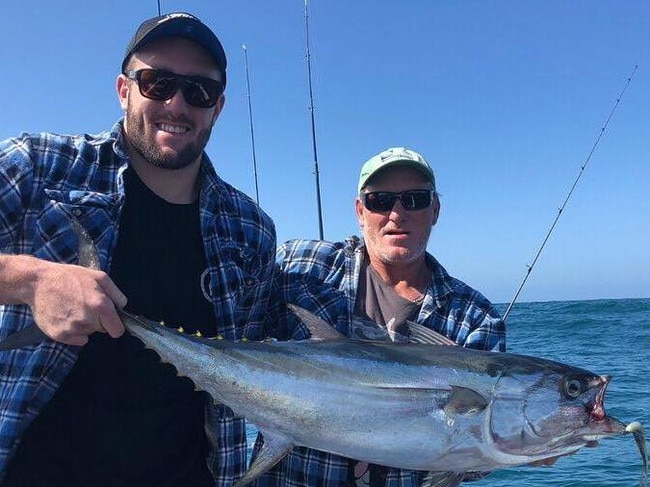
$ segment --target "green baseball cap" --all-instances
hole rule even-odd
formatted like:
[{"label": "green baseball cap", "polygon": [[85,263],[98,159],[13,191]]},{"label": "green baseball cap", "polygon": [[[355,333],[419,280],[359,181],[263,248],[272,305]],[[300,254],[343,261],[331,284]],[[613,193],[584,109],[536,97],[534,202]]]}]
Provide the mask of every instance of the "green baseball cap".
[{"label": "green baseball cap", "polygon": [[412,150],[402,147],[394,147],[385,150],[369,159],[363,164],[360,175],[358,186],[358,193],[360,193],[371,177],[381,170],[387,167],[400,166],[412,167],[420,171],[432,185],[435,192],[435,177],[432,169],[422,155]]}]

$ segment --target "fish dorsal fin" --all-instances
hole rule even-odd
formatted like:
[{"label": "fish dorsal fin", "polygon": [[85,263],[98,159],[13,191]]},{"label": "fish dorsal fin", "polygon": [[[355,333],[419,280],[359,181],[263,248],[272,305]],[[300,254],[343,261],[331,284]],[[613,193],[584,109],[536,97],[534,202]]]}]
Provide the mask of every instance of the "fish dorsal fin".
[{"label": "fish dorsal fin", "polygon": [[264,444],[247,471],[244,476],[239,479],[235,482],[234,487],[242,487],[252,482],[274,466],[295,446],[288,440],[282,436],[265,431],[262,431],[264,440]]},{"label": "fish dorsal fin", "polygon": [[[339,340],[348,338],[345,335],[339,332],[327,322],[313,313],[301,307],[291,303],[287,303],[287,307],[297,316],[308,329],[313,340]],[[441,334],[424,326],[411,321],[407,321],[409,332],[408,342],[414,344],[423,344],[453,346],[458,346],[455,342]],[[388,326],[388,331],[389,339],[396,343],[400,343],[406,341],[404,336],[395,331],[391,321]]]},{"label": "fish dorsal fin", "polygon": [[417,323],[411,321],[407,321],[410,333],[409,339],[409,343],[452,346],[459,346],[454,341],[435,331]]},{"label": "fish dorsal fin", "polygon": [[291,303],[287,303],[287,307],[297,316],[308,329],[311,335],[311,339],[316,340],[339,340],[347,338],[324,320],[307,310]]}]

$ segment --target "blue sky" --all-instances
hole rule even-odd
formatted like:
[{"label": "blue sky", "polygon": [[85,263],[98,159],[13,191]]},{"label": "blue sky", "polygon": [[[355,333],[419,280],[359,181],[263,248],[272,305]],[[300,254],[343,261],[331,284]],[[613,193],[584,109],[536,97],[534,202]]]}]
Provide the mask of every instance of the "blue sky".
[{"label": "blue sky", "polygon": [[[639,67],[518,301],[562,300],[650,296],[650,2],[626,0],[543,1],[313,0],[309,1],[312,75],[325,238],[334,241],[359,232],[353,208],[358,172],[364,160],[388,146],[404,145],[423,153],[435,169],[442,198],[441,216],[428,248],[452,274],[482,291],[492,302],[510,302],[635,65]],[[207,150],[219,173],[231,183],[255,197],[243,43],[248,49],[260,203],[276,222],[279,241],[297,237],[318,238],[318,229],[306,62],[304,0],[161,1],[162,11],[188,11],[200,17],[219,34],[229,57],[227,103]],[[96,132],[108,129],[121,115],[114,87],[125,46],[140,21],[157,13],[157,1],[4,0],[0,22],[0,139],[25,131]]]}]

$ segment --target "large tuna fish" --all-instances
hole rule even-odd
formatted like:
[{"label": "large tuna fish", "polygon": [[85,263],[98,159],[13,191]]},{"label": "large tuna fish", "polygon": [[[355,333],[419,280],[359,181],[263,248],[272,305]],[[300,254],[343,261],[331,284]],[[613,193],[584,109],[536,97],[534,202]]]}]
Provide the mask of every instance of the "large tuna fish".
[{"label": "large tuna fish", "polygon": [[[644,436],[638,422],[627,426],[606,414],[603,402],[609,378],[578,368],[545,359],[507,353],[487,352],[457,347],[426,344],[403,344],[347,339],[313,315],[294,307],[309,327],[314,339],[303,341],[234,342],[189,336],[120,310],[125,327],[200,388],[258,426],[265,438],[264,447],[238,486],[250,482],[277,463],[293,446],[304,446],[386,466],[428,471],[425,485],[450,487],[459,485],[466,474],[514,466],[574,452],[594,441],[632,431],[643,455],[643,484],[647,467]],[[411,331],[418,341],[448,343],[447,339],[415,324]],[[18,332],[28,339],[8,344],[14,346],[32,341],[39,330],[33,327],[32,332]]]},{"label": "large tuna fish", "polygon": [[127,329],[212,396],[257,425],[264,435],[266,445],[240,484],[248,483],[276,463],[294,446],[304,446],[382,465],[432,472],[427,480],[430,485],[457,486],[467,472],[488,471],[571,453],[592,442],[635,430],[645,460],[645,445],[638,423],[628,427],[606,414],[603,401],[609,378],[553,361],[521,355],[421,344],[399,344],[331,338],[333,330],[312,317],[308,326],[315,335],[329,338],[295,342],[235,342],[187,337],[163,327],[126,318]]}]

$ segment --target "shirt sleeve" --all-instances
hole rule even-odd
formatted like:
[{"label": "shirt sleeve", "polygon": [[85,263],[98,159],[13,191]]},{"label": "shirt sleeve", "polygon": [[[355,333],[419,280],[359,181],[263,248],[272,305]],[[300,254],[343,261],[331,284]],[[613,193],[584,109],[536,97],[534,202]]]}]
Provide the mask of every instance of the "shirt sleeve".
[{"label": "shirt sleeve", "polygon": [[31,158],[31,140],[26,136],[0,141],[0,252],[17,240],[17,233],[22,221],[31,196],[33,181],[33,164]]}]

